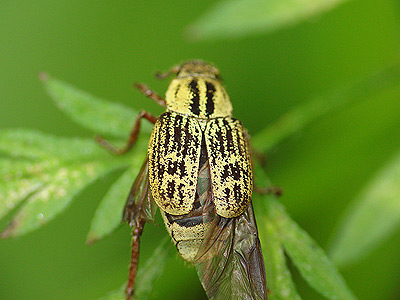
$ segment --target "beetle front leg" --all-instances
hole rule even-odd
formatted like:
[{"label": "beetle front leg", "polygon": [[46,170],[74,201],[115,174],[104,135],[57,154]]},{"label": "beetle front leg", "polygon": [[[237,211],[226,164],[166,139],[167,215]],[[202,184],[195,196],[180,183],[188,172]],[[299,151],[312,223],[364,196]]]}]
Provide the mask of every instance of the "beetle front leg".
[{"label": "beetle front leg", "polygon": [[158,118],[151,114],[143,110],[144,111],[141,111],[137,117],[131,132],[128,140],[126,144],[123,148],[118,148],[114,146],[108,141],[102,137],[100,136],[96,136],[95,138],[98,143],[104,148],[109,151],[115,154],[120,155],[125,153],[129,151],[134,145],[137,139],[138,134],[140,130],[140,123],[143,117],[144,118],[146,119],[154,124],[155,124]]},{"label": "beetle front leg", "polygon": [[180,66],[178,65],[176,66],[175,66],[166,72],[156,72],[155,74],[156,78],[160,79],[164,79],[171,75],[172,74],[177,74],[179,72],[180,68]]},{"label": "beetle front leg", "polygon": [[153,99],[155,102],[164,107],[166,107],[166,102],[164,98],[159,95],[159,94],[152,90],[144,84],[140,83],[135,83],[134,86],[147,97]]}]

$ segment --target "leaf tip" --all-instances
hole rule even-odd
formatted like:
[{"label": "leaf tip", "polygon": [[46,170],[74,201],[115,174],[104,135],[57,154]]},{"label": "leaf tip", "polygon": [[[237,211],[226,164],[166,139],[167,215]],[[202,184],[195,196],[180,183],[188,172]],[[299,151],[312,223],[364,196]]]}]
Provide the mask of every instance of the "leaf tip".
[{"label": "leaf tip", "polygon": [[48,73],[44,71],[43,71],[39,73],[38,76],[41,81],[44,82],[48,81],[49,77]]},{"label": "leaf tip", "polygon": [[1,233],[0,238],[3,239],[9,238],[14,236],[14,232],[16,227],[17,227],[15,223],[13,222]]},{"label": "leaf tip", "polygon": [[98,238],[95,237],[90,234],[89,234],[86,240],[86,244],[90,246],[94,244],[94,243],[98,241]]},{"label": "leaf tip", "polygon": [[8,236],[7,232],[5,231],[1,233],[0,238],[2,239],[6,239]]}]

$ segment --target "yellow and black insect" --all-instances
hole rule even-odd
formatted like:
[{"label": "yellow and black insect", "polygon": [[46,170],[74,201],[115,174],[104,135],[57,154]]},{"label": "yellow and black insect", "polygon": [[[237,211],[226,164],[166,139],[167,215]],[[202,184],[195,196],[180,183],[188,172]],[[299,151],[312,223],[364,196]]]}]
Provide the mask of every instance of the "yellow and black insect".
[{"label": "yellow and black insect", "polygon": [[136,85],[143,93],[165,107],[166,111],[158,118],[144,111],[139,114],[126,147],[122,149],[114,149],[105,139],[99,138],[99,142],[108,149],[120,154],[129,150],[135,142],[140,126],[141,119],[145,118],[155,124],[149,141],[147,157],[140,172],[133,185],[126,204],[123,217],[133,228],[132,256],[129,280],[126,291],[128,300],[132,297],[139,253],[139,241],[145,222],[153,221],[158,206],[169,233],[181,256],[187,261],[195,265],[200,279],[209,299],[219,300],[240,299],[267,300],[267,294],[265,270],[251,199],[253,188],[253,174],[247,133],[241,122],[232,117],[232,105],[219,76],[219,72],[215,67],[199,60],[185,62],[158,76],[163,79],[172,73],[176,76],[169,85],[165,99],[141,84]]}]

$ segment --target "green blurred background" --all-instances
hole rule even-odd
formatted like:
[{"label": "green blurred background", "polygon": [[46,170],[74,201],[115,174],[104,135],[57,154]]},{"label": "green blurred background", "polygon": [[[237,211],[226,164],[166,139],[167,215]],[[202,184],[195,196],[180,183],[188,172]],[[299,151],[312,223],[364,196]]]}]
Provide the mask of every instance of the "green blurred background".
[{"label": "green blurred background", "polygon": [[[400,3],[395,0],[351,0],[329,12],[313,19],[269,34],[260,34],[241,38],[193,42],[184,37],[185,28],[212,6],[214,1],[44,1],[3,1],[0,5],[0,128],[32,128],[60,136],[92,137],[92,133],[77,126],[56,108],[44,91],[38,79],[38,72],[43,71],[103,98],[145,109],[157,114],[163,110],[131,88],[133,82],[145,82],[162,94],[169,82],[156,80],[153,75],[156,70],[166,70],[173,65],[188,59],[199,58],[215,63],[220,69],[233,103],[235,115],[254,134],[295,106],[346,83],[365,77],[398,61],[400,57]],[[285,141],[268,156],[268,172],[274,184],[284,187],[284,196],[280,199],[294,219],[325,249],[341,215],[349,203],[373,176],[400,148],[400,88],[389,90],[355,103],[317,120],[295,136]],[[91,246],[85,245],[86,236],[96,205],[118,172],[86,189],[63,214],[43,228],[20,238],[0,241],[0,299],[96,299],[119,287],[126,280],[130,251],[130,235],[128,226],[122,227],[113,235]],[[341,271],[349,285],[360,299],[400,299],[400,233],[398,232],[373,253]],[[168,261],[167,270],[157,282],[153,299],[205,299],[194,269],[186,264],[177,255]],[[157,226],[146,226],[142,246],[142,258],[146,259],[159,240],[166,234],[160,219]],[[294,271],[303,299],[323,299],[303,283]],[[1,230],[10,222],[11,216],[0,222]]]}]

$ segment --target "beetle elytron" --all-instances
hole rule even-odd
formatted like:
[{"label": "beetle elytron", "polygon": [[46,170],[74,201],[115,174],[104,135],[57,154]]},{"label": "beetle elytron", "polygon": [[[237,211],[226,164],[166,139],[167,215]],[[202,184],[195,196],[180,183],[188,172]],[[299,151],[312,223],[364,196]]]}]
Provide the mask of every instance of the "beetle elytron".
[{"label": "beetle elytron", "polygon": [[144,111],[139,114],[126,147],[122,149],[116,149],[99,136],[98,141],[107,149],[120,154],[125,153],[133,146],[140,128],[140,119],[145,118],[155,124],[149,141],[147,157],[129,195],[122,218],[133,227],[132,257],[128,284],[126,290],[128,300],[133,295],[139,252],[139,242],[145,222],[153,221],[158,206],[165,222],[167,230],[182,257],[187,261],[195,265],[200,279],[209,299],[220,300],[239,299],[266,300],[267,296],[265,269],[251,201],[253,186],[253,174],[247,133],[240,122],[232,117],[232,105],[219,77],[219,72],[215,67],[200,60],[186,62],[173,68],[165,74],[159,74],[160,79],[175,73],[174,77],[168,88],[165,99],[141,84],[136,85],[144,94],[166,108],[165,112],[158,118]]}]

